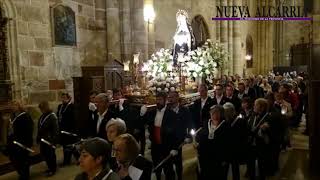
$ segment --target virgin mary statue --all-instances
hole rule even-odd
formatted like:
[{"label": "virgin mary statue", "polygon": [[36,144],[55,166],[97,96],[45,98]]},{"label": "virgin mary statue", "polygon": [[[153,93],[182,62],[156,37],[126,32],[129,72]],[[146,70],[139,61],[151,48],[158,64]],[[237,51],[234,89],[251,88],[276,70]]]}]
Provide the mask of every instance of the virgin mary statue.
[{"label": "virgin mary statue", "polygon": [[174,36],[173,60],[174,65],[177,65],[178,57],[180,55],[186,55],[187,53],[195,48],[195,40],[191,25],[189,24],[188,19],[188,15],[186,11],[184,10],[179,10],[176,15],[177,25],[177,29]]}]

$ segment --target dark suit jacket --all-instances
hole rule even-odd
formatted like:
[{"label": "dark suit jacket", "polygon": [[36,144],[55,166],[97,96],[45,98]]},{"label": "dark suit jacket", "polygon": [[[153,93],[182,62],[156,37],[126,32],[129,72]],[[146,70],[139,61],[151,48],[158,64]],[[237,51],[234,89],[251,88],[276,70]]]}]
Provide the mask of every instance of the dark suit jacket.
[{"label": "dark suit jacket", "polygon": [[218,104],[217,99],[215,96],[213,99],[213,105],[223,105],[227,102],[229,102],[229,101],[223,94],[223,96],[219,104]]},{"label": "dark suit jacket", "polygon": [[12,141],[16,141],[28,147],[31,147],[33,144],[33,121],[29,114],[28,113],[24,113],[15,119],[13,119],[14,121],[12,125],[13,133],[8,135],[8,144],[10,144],[14,142]]},{"label": "dark suit jacket", "polygon": [[226,97],[226,102],[229,102],[233,104],[235,108],[236,112],[238,112],[239,114],[241,106],[241,101],[237,96],[233,95],[231,99],[230,99]]},{"label": "dark suit jacket", "polygon": [[210,97],[209,96],[203,108],[201,110],[201,99],[197,99],[194,103],[190,108],[190,112],[192,113],[192,127],[196,129],[197,129],[204,126],[208,121],[210,118],[210,112],[209,114],[210,109],[214,104],[214,102],[212,98]]},{"label": "dark suit jacket", "polygon": [[120,118],[125,121],[127,122],[129,118],[128,114],[129,112],[129,104],[125,101],[123,104],[123,108],[125,108],[121,111],[120,112],[119,106],[117,104],[113,104],[109,106],[109,109],[113,112],[115,117]]},{"label": "dark suit jacket", "polygon": [[227,123],[230,127],[230,146],[231,146],[230,150],[231,154],[230,159],[232,161],[242,162],[242,163],[246,161],[247,157],[248,141],[248,133],[249,135],[248,123],[246,119],[236,117],[232,122],[227,122]]},{"label": "dark suit jacket", "polygon": [[[108,168],[103,169],[95,178],[92,179],[95,180],[103,180],[104,178],[108,173],[110,169]],[[75,177],[75,180],[89,180],[88,175],[85,173],[83,172],[79,174]],[[108,178],[105,179],[107,180],[120,180],[119,176],[114,172],[112,172],[108,177]]]},{"label": "dark suit jacket", "polygon": [[208,138],[209,133],[208,126],[205,127],[200,130],[196,137],[196,140],[199,144],[197,148],[198,150],[198,155],[201,171],[201,179],[207,180],[212,179],[224,179],[225,175],[226,175],[225,171],[225,167],[230,157],[230,147],[229,128],[228,124],[225,122],[215,131],[213,140]]},{"label": "dark suit jacket", "polygon": [[38,125],[38,130],[37,141],[40,142],[41,138],[42,138],[48,141],[53,144],[56,144],[58,141],[59,133],[58,120],[56,116],[53,112],[48,112],[43,114],[42,114],[39,120]]},{"label": "dark suit jacket", "polygon": [[65,131],[77,133],[76,128],[76,124],[74,116],[74,104],[72,103],[70,104],[60,104],[58,107],[57,114],[59,122],[59,127],[60,131]]},{"label": "dark suit jacket", "polygon": [[263,98],[264,96],[264,92],[263,87],[262,89],[259,85],[255,84],[253,87],[254,90],[256,95],[256,98]]},{"label": "dark suit jacket", "polygon": [[[189,133],[192,127],[191,114],[188,108],[182,105],[180,105],[179,108],[179,110],[177,114],[177,131],[178,135],[177,138],[179,138],[179,144],[183,142],[186,136],[188,136]],[[187,131],[188,129],[188,133]]]},{"label": "dark suit jacket", "polygon": [[[139,179],[140,180],[151,180],[152,169],[153,165],[152,167],[152,162],[143,157],[144,156],[139,155],[135,160],[133,164],[131,165],[143,171],[143,172],[141,176]],[[130,176],[126,176],[126,177],[121,180],[132,180]]]},{"label": "dark suit jacket", "polygon": [[[262,114],[257,116],[257,118],[255,123],[254,125],[254,120],[256,115],[254,114],[250,117],[248,122],[249,130],[249,146],[256,146],[259,148],[266,150],[265,147],[269,144],[271,132],[270,129],[271,127],[266,130],[263,130],[259,127],[265,122],[267,122],[269,125],[270,126],[272,125],[271,118],[271,114],[269,113],[264,113]],[[263,134],[263,136],[260,136],[259,131],[261,130]]]},{"label": "dark suit jacket", "polygon": [[[170,150],[174,149],[178,149],[179,145],[179,138],[177,138],[178,134],[177,130],[176,132],[177,126],[177,117],[176,113],[175,113],[167,107],[166,108],[162,121],[160,133],[161,139],[161,143],[168,153],[169,153]],[[153,135],[154,131],[154,125],[155,117],[158,109],[154,109],[146,113],[144,117],[149,127],[150,137],[151,143],[154,143]]]},{"label": "dark suit jacket", "polygon": [[107,139],[106,134],[106,130],[105,130],[107,122],[112,118],[115,118],[115,116],[114,112],[110,109],[109,108],[103,119],[101,122],[98,133],[97,130],[97,124],[99,117],[97,111],[94,115],[94,120],[93,120],[95,136],[105,139]]},{"label": "dark suit jacket", "polygon": [[249,97],[253,100],[255,100],[257,97],[256,93],[254,89],[250,87],[247,93],[246,93],[248,97]]}]

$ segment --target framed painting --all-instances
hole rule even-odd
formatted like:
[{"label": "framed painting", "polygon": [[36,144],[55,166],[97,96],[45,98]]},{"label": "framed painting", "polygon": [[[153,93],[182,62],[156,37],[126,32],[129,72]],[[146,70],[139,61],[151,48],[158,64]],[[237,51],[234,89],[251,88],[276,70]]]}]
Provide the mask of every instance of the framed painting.
[{"label": "framed painting", "polygon": [[51,9],[52,24],[53,40],[53,44],[57,46],[76,46],[76,29],[75,12],[69,7],[61,5],[57,5]]}]

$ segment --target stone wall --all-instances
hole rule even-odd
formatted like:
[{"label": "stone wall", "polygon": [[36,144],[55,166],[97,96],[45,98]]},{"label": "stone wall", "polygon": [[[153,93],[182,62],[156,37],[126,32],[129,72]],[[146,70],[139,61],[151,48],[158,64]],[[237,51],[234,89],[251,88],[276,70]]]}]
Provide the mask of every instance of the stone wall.
[{"label": "stone wall", "polygon": [[[72,77],[77,77],[81,76],[81,66],[89,66],[104,65],[106,62],[106,19],[106,7],[105,0],[10,0],[16,11],[16,16],[12,18],[16,24],[18,60],[19,64],[17,73],[21,75],[21,94],[15,94],[16,98],[22,97],[23,99],[27,100],[29,104],[37,104],[42,100],[48,100],[54,102],[59,100],[59,92],[66,91],[73,93],[73,82]],[[77,47],[55,46],[53,44],[51,17],[51,8],[59,4],[70,7],[75,13],[76,18],[77,40]]]}]

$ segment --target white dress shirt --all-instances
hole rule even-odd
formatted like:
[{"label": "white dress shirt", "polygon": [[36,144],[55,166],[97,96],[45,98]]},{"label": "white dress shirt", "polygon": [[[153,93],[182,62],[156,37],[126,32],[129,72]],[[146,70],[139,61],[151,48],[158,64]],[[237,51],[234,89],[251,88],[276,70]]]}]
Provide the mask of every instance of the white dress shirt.
[{"label": "white dress shirt", "polygon": [[108,109],[106,109],[103,114],[100,114],[98,111],[98,115],[97,128],[96,126],[97,130],[97,134],[99,131],[101,123],[104,118],[105,114],[107,113]]},{"label": "white dress shirt", "polygon": [[161,127],[164,114],[165,110],[166,110],[166,106],[164,107],[160,110],[157,109],[157,112],[155,117],[154,126],[159,127]]},{"label": "white dress shirt", "polygon": [[208,98],[207,96],[205,99],[202,99],[201,97],[201,108],[202,110]]},{"label": "white dress shirt", "polygon": [[220,104],[220,103],[223,97],[223,95],[219,96],[216,96],[217,104],[221,105]]}]

